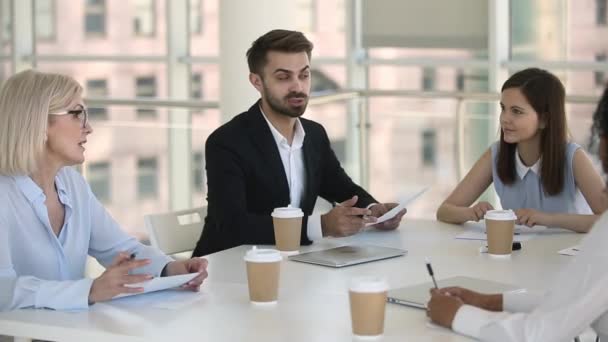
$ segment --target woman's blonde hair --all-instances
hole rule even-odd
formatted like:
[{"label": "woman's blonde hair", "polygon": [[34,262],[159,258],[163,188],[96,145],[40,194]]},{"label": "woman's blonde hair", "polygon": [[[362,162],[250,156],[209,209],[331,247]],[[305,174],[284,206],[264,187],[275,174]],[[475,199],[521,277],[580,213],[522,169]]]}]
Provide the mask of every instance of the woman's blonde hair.
[{"label": "woman's blonde hair", "polygon": [[49,113],[67,110],[71,103],[77,96],[82,94],[82,87],[71,77],[64,75],[40,72],[32,70],[27,70],[15,74],[6,81],[0,90],[0,174],[7,175],[28,175],[36,170],[38,160],[44,150]]}]

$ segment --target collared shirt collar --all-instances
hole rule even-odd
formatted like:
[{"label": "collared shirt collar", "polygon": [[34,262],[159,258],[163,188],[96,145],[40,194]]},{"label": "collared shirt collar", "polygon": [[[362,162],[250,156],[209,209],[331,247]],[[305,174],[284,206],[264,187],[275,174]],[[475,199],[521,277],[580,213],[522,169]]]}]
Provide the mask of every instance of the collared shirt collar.
[{"label": "collared shirt collar", "polygon": [[[20,175],[22,176],[13,176],[17,186],[28,200],[30,203],[34,203],[40,200],[44,201],[46,198],[42,189],[33,180],[30,176]],[[64,204],[72,206],[65,186],[60,177],[55,177],[55,184],[60,201]]]},{"label": "collared shirt collar", "polygon": [[531,171],[538,175],[540,170],[540,168],[542,161],[542,157],[535,163],[532,166],[528,167],[522,162],[518,152],[518,148],[515,151],[515,159],[516,169],[517,173],[521,180],[522,179],[523,179],[529,171]]},{"label": "collared shirt collar", "polygon": [[[305,132],[303,128],[299,118],[297,118],[295,125],[295,131],[294,138],[290,147],[293,149],[297,149],[302,147],[304,140],[305,136]],[[273,125],[268,119],[260,105],[260,110],[270,129],[277,146],[285,145],[283,146],[289,146],[288,141]]]}]

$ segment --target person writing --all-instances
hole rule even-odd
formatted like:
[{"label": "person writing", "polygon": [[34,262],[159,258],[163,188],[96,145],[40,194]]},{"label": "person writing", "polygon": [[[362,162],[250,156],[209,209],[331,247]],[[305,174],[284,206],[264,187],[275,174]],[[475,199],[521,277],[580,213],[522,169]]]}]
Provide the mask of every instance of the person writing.
[{"label": "person writing", "polygon": [[579,145],[568,141],[568,135],[565,110],[565,92],[562,84],[557,77],[541,69],[531,68],[514,73],[504,84],[501,91],[500,140],[491,146],[474,165],[469,172],[437,210],[437,219],[444,222],[460,224],[470,220],[479,221],[492,206],[487,202],[472,203],[493,183],[503,209],[513,209],[518,218],[517,223],[529,226],[540,225],[563,228],[578,232],[587,232],[605,207],[602,199],[602,180],[586,153]]},{"label": "person writing", "polygon": [[[0,91],[0,311],[31,307],[61,310],[87,309],[90,304],[109,300],[120,294],[141,292],[144,288],[128,286],[156,277],[198,272],[198,276],[182,287],[197,291],[207,275],[207,260],[198,258],[182,261],[175,261],[158,250],[144,245],[125,233],[99,202],[82,176],[70,166],[83,163],[85,147],[89,135],[93,132],[82,97],[82,87],[69,76],[27,70],[16,74],[7,80]],[[87,254],[95,258],[107,269],[97,279],[89,279],[84,276]]]}]

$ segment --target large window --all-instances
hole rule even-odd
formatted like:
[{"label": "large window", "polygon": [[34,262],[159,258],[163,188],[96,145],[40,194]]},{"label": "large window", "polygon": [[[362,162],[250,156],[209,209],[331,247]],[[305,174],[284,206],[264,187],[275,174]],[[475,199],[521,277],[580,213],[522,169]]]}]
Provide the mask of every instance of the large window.
[{"label": "large window", "polygon": [[142,199],[149,198],[156,198],[158,191],[158,165],[157,160],[154,156],[150,158],[139,158],[137,166],[137,190],[138,198]]},{"label": "large window", "polygon": [[88,164],[88,182],[92,190],[95,195],[101,202],[108,203],[111,201],[111,180],[110,163],[106,161],[100,162],[94,162]]},{"label": "large window", "polygon": [[[108,96],[108,91],[107,80],[103,79],[91,79],[86,81],[86,88],[88,97],[97,98],[104,98]],[[95,120],[108,120],[107,109],[104,107],[88,107],[88,112],[90,119]]]},{"label": "large window", "polygon": [[[143,77],[136,77],[136,96],[144,98],[152,97],[156,97],[157,93],[156,78],[155,76],[147,76]],[[156,110],[151,108],[137,108],[137,114],[139,118],[156,118]]]},{"label": "large window", "polygon": [[155,4],[155,0],[135,0],[135,15],[133,19],[133,28],[135,36],[154,36],[155,32],[156,18]]},{"label": "large window", "polygon": [[85,11],[85,32],[87,36],[104,36],[106,32],[106,4],[105,0],[86,0]]},{"label": "large window", "polygon": [[44,40],[53,40],[55,37],[55,0],[35,0],[34,3],[35,9],[36,31],[36,38]]}]

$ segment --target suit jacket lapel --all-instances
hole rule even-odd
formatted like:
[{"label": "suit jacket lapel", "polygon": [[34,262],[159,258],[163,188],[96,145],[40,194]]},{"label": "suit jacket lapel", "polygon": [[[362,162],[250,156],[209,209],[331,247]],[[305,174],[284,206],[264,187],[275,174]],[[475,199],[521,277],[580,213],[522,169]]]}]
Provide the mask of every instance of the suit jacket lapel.
[{"label": "suit jacket lapel", "polygon": [[289,186],[287,181],[286,174],[279,152],[276,142],[260,109],[258,100],[248,111],[248,117],[251,125],[250,136],[253,143],[259,151],[263,159],[261,162],[267,163],[269,176],[273,179],[277,181],[281,191],[282,202],[286,201],[286,205],[290,203]]},{"label": "suit jacket lapel", "polygon": [[306,210],[309,205],[312,212],[312,207],[316,198],[316,194],[313,193],[314,171],[318,165],[314,162],[315,158],[313,158],[317,152],[313,145],[312,132],[306,130],[306,126],[302,120],[303,129],[304,127],[306,134],[303,145],[303,151],[305,170],[306,177],[305,184],[305,192],[303,200],[303,210]]}]

